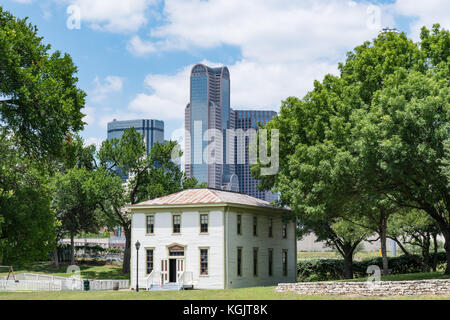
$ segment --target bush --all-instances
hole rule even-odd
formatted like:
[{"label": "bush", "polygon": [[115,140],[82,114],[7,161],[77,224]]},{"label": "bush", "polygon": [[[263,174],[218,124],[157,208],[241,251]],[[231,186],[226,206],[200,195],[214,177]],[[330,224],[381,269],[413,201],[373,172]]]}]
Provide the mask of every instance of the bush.
[{"label": "bush", "polygon": [[[321,260],[313,260],[299,261],[298,264],[297,275],[298,281],[306,282],[317,281],[321,281],[340,280],[344,279],[344,264],[343,260],[329,259],[325,259]],[[388,257],[388,266],[392,274],[400,274],[422,272],[422,257],[418,255],[404,255],[397,257]],[[366,272],[369,265],[378,265],[382,270],[382,260],[381,256],[376,258],[368,259],[359,262],[354,260],[353,264],[354,278],[365,277],[369,275]],[[446,263],[446,256],[445,252],[439,252],[437,255],[438,266]],[[434,252],[430,256],[430,261],[432,262],[434,258]]]},{"label": "bush", "polygon": [[344,265],[343,260],[331,259],[322,259],[320,260],[309,260],[299,261],[297,271],[298,281],[310,282],[315,281],[340,280],[344,278],[343,273]]}]

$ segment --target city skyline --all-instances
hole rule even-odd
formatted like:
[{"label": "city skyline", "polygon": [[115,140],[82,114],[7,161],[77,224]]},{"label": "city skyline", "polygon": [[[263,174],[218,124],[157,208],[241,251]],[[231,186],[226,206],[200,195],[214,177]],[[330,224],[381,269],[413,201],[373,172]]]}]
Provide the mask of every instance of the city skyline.
[{"label": "city skyline", "polygon": [[[343,1],[333,0],[309,2],[248,1],[244,6],[239,1],[158,1],[134,0],[125,2],[116,0],[100,1],[68,0],[44,0],[40,1],[6,0],[1,4],[20,18],[29,17],[29,22],[39,26],[38,34],[44,37],[44,43],[52,43],[52,49],[70,53],[78,69],[79,86],[88,94],[84,110],[86,126],[81,134],[88,143],[99,144],[107,138],[107,123],[115,119],[160,119],[165,121],[165,139],[169,140],[175,132],[183,131],[184,109],[189,98],[189,74],[192,66],[199,62],[215,67],[227,65],[234,78],[230,86],[233,93],[232,106],[237,109],[259,109],[279,111],[280,102],[290,96],[303,97],[313,86],[313,81],[321,79],[327,73],[337,74],[337,62],[344,61],[346,52],[365,41],[374,38],[383,27],[395,27],[417,41],[421,25],[429,27],[438,21],[444,28],[449,28],[450,17],[446,14],[450,9],[450,3],[433,0],[425,3],[420,1]],[[68,10],[71,5],[78,6],[81,11],[80,29],[69,29],[67,25],[71,16]]]}]

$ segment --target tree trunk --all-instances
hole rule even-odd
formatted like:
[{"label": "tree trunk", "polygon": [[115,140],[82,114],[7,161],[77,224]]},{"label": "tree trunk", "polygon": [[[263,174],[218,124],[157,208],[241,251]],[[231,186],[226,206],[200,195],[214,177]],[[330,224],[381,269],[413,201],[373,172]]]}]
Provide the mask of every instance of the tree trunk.
[{"label": "tree trunk", "polygon": [[344,254],[344,275],[345,279],[353,279],[353,251],[352,251],[349,253],[346,252],[345,256]]},{"label": "tree trunk", "polygon": [[429,253],[430,243],[430,237],[428,234],[425,236],[424,237],[422,249],[422,267],[424,272],[429,272],[430,270],[430,257]]},{"label": "tree trunk", "polygon": [[75,260],[74,245],[74,235],[71,234],[70,238],[71,242],[71,265],[74,265],[75,264]]},{"label": "tree trunk", "polygon": [[388,267],[387,248],[387,222],[385,218],[382,218],[380,228],[380,241],[381,245],[382,259],[383,275],[388,275],[389,273]]},{"label": "tree trunk", "polygon": [[444,248],[446,252],[446,269],[444,274],[446,275],[450,275],[450,230],[444,229],[443,228],[442,232],[444,236],[445,240]]},{"label": "tree trunk", "polygon": [[438,271],[437,270],[437,264],[438,258],[437,256],[438,250],[437,233],[435,232],[434,231],[433,236],[434,252],[433,261],[433,265],[432,267],[434,272]]},{"label": "tree trunk", "polygon": [[56,245],[53,252],[54,260],[54,264],[55,268],[59,268],[58,250],[58,248]]},{"label": "tree trunk", "polygon": [[122,273],[127,274],[131,273],[130,272],[131,249],[131,230],[132,229],[127,226],[123,225],[124,232],[126,243],[125,241],[125,245],[123,263]]}]

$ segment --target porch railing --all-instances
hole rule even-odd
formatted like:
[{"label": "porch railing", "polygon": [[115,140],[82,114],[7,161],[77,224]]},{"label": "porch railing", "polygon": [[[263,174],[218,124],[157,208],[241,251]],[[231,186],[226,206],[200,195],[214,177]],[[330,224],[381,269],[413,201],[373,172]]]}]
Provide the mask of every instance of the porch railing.
[{"label": "porch railing", "polygon": [[155,270],[152,270],[152,271],[149,275],[146,280],[146,288],[147,290],[151,289],[152,286],[156,284],[157,285],[161,286],[162,283],[161,282],[160,272]]},{"label": "porch railing", "polygon": [[178,289],[181,290],[185,288],[187,286],[192,286],[193,284],[193,273],[188,271],[183,271],[180,275],[178,279]]}]

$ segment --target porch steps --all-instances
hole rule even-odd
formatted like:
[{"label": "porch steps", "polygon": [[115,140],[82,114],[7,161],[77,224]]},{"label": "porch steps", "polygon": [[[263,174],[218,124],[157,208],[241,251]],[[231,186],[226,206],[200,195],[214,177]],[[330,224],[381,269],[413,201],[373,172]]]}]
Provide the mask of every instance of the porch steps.
[{"label": "porch steps", "polygon": [[167,283],[169,284],[165,284],[161,287],[157,285],[154,285],[149,288],[148,291],[170,291],[179,290],[178,285],[177,283]]}]

